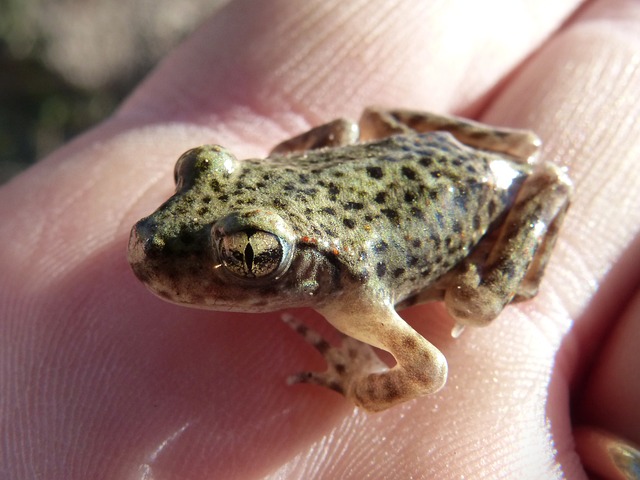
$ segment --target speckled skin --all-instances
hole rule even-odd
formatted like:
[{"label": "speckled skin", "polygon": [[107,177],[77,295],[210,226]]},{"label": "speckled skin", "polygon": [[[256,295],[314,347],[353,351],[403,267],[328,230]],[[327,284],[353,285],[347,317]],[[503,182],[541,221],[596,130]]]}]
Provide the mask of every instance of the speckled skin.
[{"label": "speckled skin", "polygon": [[[285,320],[327,356],[328,371],[299,374],[292,381],[320,384],[337,390],[368,410],[379,410],[440,388],[446,378],[446,362],[438,350],[401,320],[393,308],[442,298],[459,325],[488,323],[510,301],[534,295],[569,198],[570,183],[558,168],[533,164],[540,140],[529,132],[498,129],[463,120],[424,113],[367,109],[358,125],[339,119],[279,145],[266,160],[238,160],[221,146],[207,145],[187,151],[176,163],[176,194],[150,216],[138,222],[132,231],[128,256],[135,274],[155,293],[172,302],[209,309],[260,312],[303,306],[314,307],[342,332],[361,341],[391,351],[399,365],[387,370],[364,344],[350,340],[341,347],[332,347],[289,316]],[[370,141],[357,144],[359,127]]]}]

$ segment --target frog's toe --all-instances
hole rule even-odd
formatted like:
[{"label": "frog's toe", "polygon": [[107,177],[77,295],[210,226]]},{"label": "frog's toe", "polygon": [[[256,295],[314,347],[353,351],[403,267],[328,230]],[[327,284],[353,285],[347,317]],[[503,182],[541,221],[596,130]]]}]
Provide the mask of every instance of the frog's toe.
[{"label": "frog's toe", "polygon": [[322,372],[301,372],[289,377],[287,383],[291,385],[301,383],[320,385],[333,390],[346,396],[350,395],[349,391],[351,386],[355,384],[356,380],[369,374],[388,370],[388,366],[379,359],[372,347],[351,337],[344,337],[340,346],[333,346],[318,332],[308,327],[289,314],[285,314],[281,319],[321,353],[327,363],[327,369]]}]

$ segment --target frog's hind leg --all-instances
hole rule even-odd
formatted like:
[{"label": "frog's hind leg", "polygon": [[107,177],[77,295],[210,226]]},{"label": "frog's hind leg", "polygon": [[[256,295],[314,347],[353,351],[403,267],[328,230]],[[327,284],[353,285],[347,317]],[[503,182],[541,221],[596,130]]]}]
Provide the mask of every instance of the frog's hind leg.
[{"label": "frog's hind leg", "polygon": [[282,142],[272,149],[270,156],[277,154],[285,154],[295,152],[299,152],[327,147],[335,147],[352,144],[357,142],[359,138],[359,126],[354,121],[343,119],[338,119],[331,122],[315,127],[308,131]]},{"label": "frog's hind leg", "polygon": [[[359,406],[371,411],[380,411],[402,402],[437,391],[445,384],[447,373],[447,363],[441,352],[413,329],[389,305],[355,300],[343,305],[333,306],[321,311],[328,321],[347,336],[339,347],[332,346],[318,334],[290,317],[284,317],[285,322],[301,335],[323,355],[328,365],[327,371],[319,372],[303,372],[289,379],[289,383],[310,383],[323,386],[339,392]],[[371,346],[383,349],[391,353],[397,361],[396,365],[390,368],[378,358]]]},{"label": "frog's hind leg", "polygon": [[530,266],[525,276],[520,284],[512,302],[519,302],[532,298],[537,294],[540,283],[553,248],[557,239],[558,232],[569,206],[570,202],[567,201],[549,225],[541,243],[535,254]]},{"label": "frog's hind leg", "polygon": [[541,139],[532,131],[504,128],[500,128],[458,117],[431,113],[398,109],[390,110],[370,107],[365,109],[359,122],[363,139],[367,140],[383,138],[394,134],[423,133],[434,131],[445,131],[450,133],[460,142],[471,147],[497,153],[508,155],[521,162],[534,163],[541,145]]},{"label": "frog's hind leg", "polygon": [[571,182],[560,168],[550,164],[543,164],[524,182],[485,261],[480,265],[469,263],[452,277],[444,298],[446,307],[459,326],[468,325],[485,325],[495,318],[510,301],[534,296],[568,205],[572,187]]}]

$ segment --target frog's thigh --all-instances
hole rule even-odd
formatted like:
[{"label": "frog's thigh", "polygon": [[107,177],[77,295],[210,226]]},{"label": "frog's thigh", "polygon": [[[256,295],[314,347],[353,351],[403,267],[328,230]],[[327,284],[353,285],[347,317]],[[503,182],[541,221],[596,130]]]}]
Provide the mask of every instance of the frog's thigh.
[{"label": "frog's thigh", "polygon": [[447,288],[444,299],[449,312],[460,325],[483,325],[493,320],[516,295],[524,297],[534,294],[545,267],[559,227],[568,206],[572,186],[566,175],[554,165],[544,164],[525,181],[484,264],[478,266],[472,265],[455,275]]},{"label": "frog's thigh", "polygon": [[397,109],[389,110],[370,107],[365,109],[360,120],[360,126],[363,138],[371,139],[388,137],[393,134],[418,132],[423,133],[431,131],[448,131],[461,142],[472,147],[493,152],[507,154],[520,161],[534,163],[541,145],[541,141],[537,135],[530,131],[496,127],[462,118],[425,112]]},{"label": "frog's thigh", "polygon": [[520,301],[532,298],[536,295],[544,272],[557,238],[559,229],[564,219],[565,215],[570,203],[567,198],[567,201],[549,225],[545,234],[526,274],[524,278],[519,286],[513,301]]},{"label": "frog's thigh", "polygon": [[[396,312],[392,307],[384,305],[377,306],[352,304],[345,308],[335,307],[322,311],[328,321],[348,336],[390,352],[398,362],[393,368],[374,371],[354,371],[347,366],[343,379],[345,396],[352,399],[356,404],[370,411],[380,411],[402,402],[437,391],[445,384],[447,373],[447,361],[439,350],[409,326]],[[349,361],[358,362],[354,359]]]},{"label": "frog's thigh", "polygon": [[274,147],[270,153],[270,156],[276,154],[284,154],[294,152],[303,151],[327,147],[336,147],[356,143],[359,138],[359,128],[357,124],[350,120],[342,119],[338,119],[331,122],[315,127],[310,130],[283,142]]}]

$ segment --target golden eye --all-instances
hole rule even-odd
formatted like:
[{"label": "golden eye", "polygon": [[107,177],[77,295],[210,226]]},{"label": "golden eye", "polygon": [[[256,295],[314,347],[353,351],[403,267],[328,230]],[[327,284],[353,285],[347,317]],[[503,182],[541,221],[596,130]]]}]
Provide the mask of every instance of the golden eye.
[{"label": "golden eye", "polygon": [[245,278],[260,278],[273,274],[282,266],[285,255],[282,242],[279,237],[272,233],[258,230],[247,230],[233,233],[220,235],[217,239],[217,246],[219,258],[224,266],[235,275]]},{"label": "golden eye", "polygon": [[255,210],[233,212],[219,219],[211,228],[211,237],[214,260],[217,266],[222,266],[217,271],[221,273],[227,272],[238,278],[259,284],[280,278],[288,269],[293,259],[295,250],[295,235],[289,226],[277,213],[257,209]]}]

